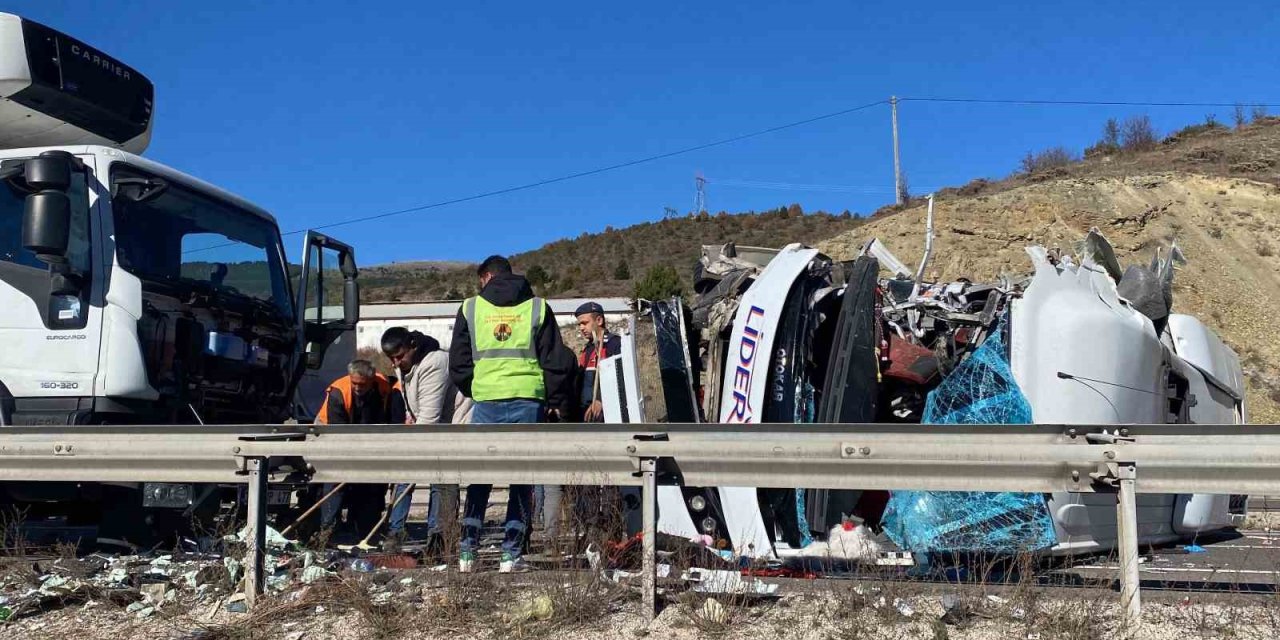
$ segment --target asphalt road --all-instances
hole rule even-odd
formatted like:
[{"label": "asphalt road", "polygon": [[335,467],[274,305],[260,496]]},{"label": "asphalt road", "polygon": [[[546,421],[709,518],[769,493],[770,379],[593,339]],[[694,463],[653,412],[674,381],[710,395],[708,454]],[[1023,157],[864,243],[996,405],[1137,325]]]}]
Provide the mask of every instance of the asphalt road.
[{"label": "asphalt road", "polygon": [[[1280,533],[1255,530],[1242,530],[1224,533],[1195,541],[1203,552],[1188,552],[1190,545],[1144,550],[1140,572],[1143,588],[1185,591],[1220,591],[1246,593],[1276,593],[1280,580]],[[1118,575],[1119,567],[1114,559],[1104,558],[1080,559],[1061,573],[1087,580],[1112,580]]]}]

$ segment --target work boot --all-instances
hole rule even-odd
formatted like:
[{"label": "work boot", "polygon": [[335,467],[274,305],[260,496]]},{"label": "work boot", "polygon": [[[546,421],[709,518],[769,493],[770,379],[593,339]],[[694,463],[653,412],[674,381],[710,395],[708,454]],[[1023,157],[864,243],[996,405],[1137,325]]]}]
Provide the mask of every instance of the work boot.
[{"label": "work boot", "polygon": [[387,553],[398,553],[407,537],[405,530],[389,532],[384,536],[381,544],[382,550]]},{"label": "work boot", "polygon": [[443,558],[445,554],[445,545],[442,535],[438,533],[429,533],[423,547],[423,557],[428,560],[433,560]]}]

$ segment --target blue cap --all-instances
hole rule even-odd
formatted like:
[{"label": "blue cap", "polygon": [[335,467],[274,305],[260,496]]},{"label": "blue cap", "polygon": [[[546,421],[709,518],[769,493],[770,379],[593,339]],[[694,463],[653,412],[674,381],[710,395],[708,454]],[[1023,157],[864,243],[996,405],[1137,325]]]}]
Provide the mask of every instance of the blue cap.
[{"label": "blue cap", "polygon": [[579,306],[575,312],[574,316],[578,316],[586,314],[597,314],[604,315],[604,308],[599,304],[595,302],[588,302]]}]

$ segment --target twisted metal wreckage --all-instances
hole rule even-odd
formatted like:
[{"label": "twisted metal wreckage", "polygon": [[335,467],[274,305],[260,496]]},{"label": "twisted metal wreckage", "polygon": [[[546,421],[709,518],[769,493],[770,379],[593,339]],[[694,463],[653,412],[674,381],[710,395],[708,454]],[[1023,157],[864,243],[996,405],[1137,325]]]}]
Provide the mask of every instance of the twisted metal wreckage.
[{"label": "twisted metal wreckage", "polygon": [[[997,282],[928,282],[924,277],[933,252],[931,199],[924,257],[913,272],[875,238],[866,243],[855,260],[837,263],[815,249],[796,244],[779,249],[707,245],[695,270],[696,301],[690,309],[677,298],[651,305],[669,422],[776,423],[1071,424],[1191,423],[1230,424],[1246,422],[1243,375],[1236,353],[1195,317],[1171,313],[1174,265],[1186,262],[1176,245],[1150,262],[1122,269],[1109,242],[1093,228],[1071,254],[1036,246],[1026,248],[1035,272],[1025,277],[1002,276]],[[1112,549],[1118,543],[1113,496],[1104,494],[1051,494],[849,491],[785,488],[660,486],[658,530],[718,548],[725,554],[779,559],[808,555],[832,555],[864,560],[893,548],[914,552],[1036,552],[1062,554]],[[1158,544],[1236,524],[1244,517],[1244,495],[1141,495],[1138,505],[1138,535],[1143,544]],[[602,389],[620,389],[608,417],[611,422],[636,422],[644,419],[634,382],[634,360],[625,365],[626,354],[603,366]]]}]

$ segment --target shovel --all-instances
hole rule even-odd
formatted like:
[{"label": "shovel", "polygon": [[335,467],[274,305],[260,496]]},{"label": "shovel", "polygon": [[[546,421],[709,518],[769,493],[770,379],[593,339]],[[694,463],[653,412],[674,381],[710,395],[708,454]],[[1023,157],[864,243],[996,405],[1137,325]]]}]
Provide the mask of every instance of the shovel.
[{"label": "shovel", "polygon": [[370,541],[386,521],[390,513],[399,503],[405,497],[409,494],[412,487],[411,485],[397,495],[390,506],[384,510],[379,520],[365,538],[355,545],[338,545],[338,549],[342,551],[350,551],[354,549],[359,549],[363,551],[372,550],[378,548],[370,544]]},{"label": "shovel", "polygon": [[326,502],[343,488],[346,484],[345,482],[337,485],[329,492],[297,518],[294,523],[290,524],[287,528],[280,532],[282,536],[286,536],[304,521],[308,517],[321,507]]}]

